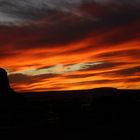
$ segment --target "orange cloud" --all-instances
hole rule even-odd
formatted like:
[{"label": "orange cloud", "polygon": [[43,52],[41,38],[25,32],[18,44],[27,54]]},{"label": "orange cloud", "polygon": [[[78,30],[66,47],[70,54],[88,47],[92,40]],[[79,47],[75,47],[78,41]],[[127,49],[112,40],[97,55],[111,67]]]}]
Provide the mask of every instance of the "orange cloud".
[{"label": "orange cloud", "polygon": [[[22,26],[0,26],[0,66],[5,67],[8,71],[12,87],[18,91],[33,91],[56,90],[65,90],[88,89],[97,87],[108,86],[119,88],[140,88],[140,56],[139,58],[140,50],[140,40],[138,13],[127,11],[130,16],[126,16],[126,11],[121,10],[121,12],[107,10],[108,7],[104,7],[96,5],[88,10],[89,5],[84,6],[78,10],[89,17],[85,18],[68,13],[62,12],[55,12],[39,22],[30,25]],[[54,24],[48,24],[49,20],[54,21]]]}]

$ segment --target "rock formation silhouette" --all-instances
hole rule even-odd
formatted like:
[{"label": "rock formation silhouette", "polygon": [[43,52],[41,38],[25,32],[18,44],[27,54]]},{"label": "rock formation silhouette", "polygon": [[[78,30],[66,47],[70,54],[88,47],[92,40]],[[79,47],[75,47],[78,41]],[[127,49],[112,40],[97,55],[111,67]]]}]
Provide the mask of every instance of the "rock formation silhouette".
[{"label": "rock formation silhouette", "polygon": [[0,103],[7,103],[5,104],[9,103],[7,104],[15,103],[19,103],[23,102],[24,98],[20,95],[15,92],[10,86],[10,85],[7,73],[5,69],[1,68],[0,69]]},{"label": "rock formation silhouette", "polygon": [[15,93],[10,87],[9,81],[6,70],[2,68],[0,68],[0,91],[1,95],[8,95],[14,93]]}]

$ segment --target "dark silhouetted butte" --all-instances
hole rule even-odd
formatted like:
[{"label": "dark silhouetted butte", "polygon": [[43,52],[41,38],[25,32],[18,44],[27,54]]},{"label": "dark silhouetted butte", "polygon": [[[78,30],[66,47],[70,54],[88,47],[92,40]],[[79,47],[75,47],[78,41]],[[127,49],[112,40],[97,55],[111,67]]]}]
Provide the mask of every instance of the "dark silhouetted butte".
[{"label": "dark silhouetted butte", "polygon": [[0,68],[0,103],[20,103],[24,100],[23,97],[17,94],[16,95],[16,91],[15,93],[14,91],[10,86],[9,81],[6,70],[2,68]]},{"label": "dark silhouetted butte", "polygon": [[15,92],[10,88],[9,80],[8,79],[7,72],[2,68],[0,68],[0,93],[3,95],[7,95],[13,93]]}]

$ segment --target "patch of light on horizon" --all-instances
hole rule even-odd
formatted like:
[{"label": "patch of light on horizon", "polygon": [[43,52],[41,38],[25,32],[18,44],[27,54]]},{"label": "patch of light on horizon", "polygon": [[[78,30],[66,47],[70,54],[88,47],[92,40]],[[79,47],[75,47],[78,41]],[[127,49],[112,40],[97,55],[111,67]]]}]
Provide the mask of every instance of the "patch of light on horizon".
[{"label": "patch of light on horizon", "polygon": [[97,65],[101,65],[105,63],[106,62],[86,62],[88,63],[83,63],[73,64],[68,66],[62,65],[64,64],[59,64],[51,67],[38,70],[34,69],[32,69],[21,71],[16,72],[16,73],[20,73],[31,76],[35,76],[45,74],[61,74],[77,71],[84,70],[89,69],[89,68]]}]

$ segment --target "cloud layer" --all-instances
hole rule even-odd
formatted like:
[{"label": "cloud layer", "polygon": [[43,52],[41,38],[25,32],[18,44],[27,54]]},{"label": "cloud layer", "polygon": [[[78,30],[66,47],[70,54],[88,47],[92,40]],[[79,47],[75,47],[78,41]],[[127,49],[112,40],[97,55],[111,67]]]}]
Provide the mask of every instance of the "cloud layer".
[{"label": "cloud layer", "polygon": [[[82,16],[84,17],[83,11],[79,9],[85,5],[92,4],[95,8],[93,11],[101,8],[102,7],[101,11],[102,10],[108,10],[105,8],[109,6],[109,9],[114,10],[114,11],[118,9],[124,10],[126,8],[131,10],[135,8],[139,8],[139,4],[140,4],[139,0],[133,0],[133,2],[129,0],[122,0],[121,2],[116,0],[59,0],[55,1],[49,0],[37,0],[39,1],[33,0],[29,0],[31,1],[25,0],[11,0],[13,1],[7,0],[0,0],[0,24],[15,25],[19,25],[28,24],[33,21],[39,20],[45,18],[51,14],[55,12],[53,11],[58,12],[60,11],[65,12],[72,13],[78,16]],[[97,10],[97,14],[99,14],[98,12]],[[84,11],[84,12],[88,12],[86,11]]]},{"label": "cloud layer", "polygon": [[120,88],[140,88],[140,56],[139,58],[140,50],[140,26],[139,28],[140,20],[140,8],[139,10],[140,2],[137,0],[132,1],[126,0],[119,1],[115,0],[67,0],[60,0],[56,1],[48,0],[32,0],[28,1],[16,0],[11,1],[9,0],[0,0],[0,66],[4,67],[8,70],[11,83],[15,90],[20,91],[31,91],[54,90],[64,90],[87,89],[104,86],[110,86]]}]

